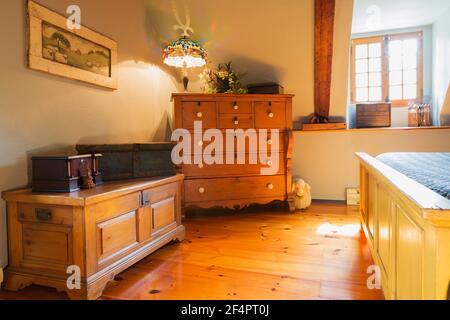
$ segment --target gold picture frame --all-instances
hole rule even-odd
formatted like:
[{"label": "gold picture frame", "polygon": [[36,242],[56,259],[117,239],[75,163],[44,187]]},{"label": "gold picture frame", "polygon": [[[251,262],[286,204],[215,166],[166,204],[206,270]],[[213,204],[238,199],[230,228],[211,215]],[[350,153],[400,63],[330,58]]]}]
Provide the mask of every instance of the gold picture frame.
[{"label": "gold picture frame", "polygon": [[112,89],[118,89],[117,70],[117,43],[113,40],[90,29],[83,26],[79,29],[70,30],[67,26],[67,18],[32,1],[27,1],[28,21],[28,65],[31,69]]}]

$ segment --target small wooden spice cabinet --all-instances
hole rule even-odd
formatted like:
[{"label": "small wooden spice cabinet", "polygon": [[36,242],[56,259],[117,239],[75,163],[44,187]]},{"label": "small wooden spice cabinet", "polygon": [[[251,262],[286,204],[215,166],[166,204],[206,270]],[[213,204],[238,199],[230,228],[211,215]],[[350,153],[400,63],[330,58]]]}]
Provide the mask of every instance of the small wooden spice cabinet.
[{"label": "small wooden spice cabinet", "polygon": [[[112,280],[116,275],[171,241],[183,241],[186,229],[181,225],[181,198],[183,175],[177,175],[172,177],[112,182],[91,190],[85,190],[68,194],[55,194],[33,193],[30,189],[3,193],[3,199],[7,201],[9,246],[9,265],[5,272],[3,287],[7,290],[17,291],[32,284],[54,287],[59,291],[65,291],[71,299],[95,299],[100,297],[107,283]],[[67,273],[69,266],[75,266],[80,271],[81,289],[70,290],[66,282],[72,274]]]}]

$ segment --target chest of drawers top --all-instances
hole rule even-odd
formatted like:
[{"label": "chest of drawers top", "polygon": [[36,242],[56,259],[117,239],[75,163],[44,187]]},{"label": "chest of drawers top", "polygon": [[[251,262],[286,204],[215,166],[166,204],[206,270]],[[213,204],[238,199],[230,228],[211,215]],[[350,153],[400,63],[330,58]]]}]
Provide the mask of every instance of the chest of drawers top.
[{"label": "chest of drawers top", "polygon": [[175,108],[175,128],[194,129],[194,122],[201,121],[203,129],[217,128],[218,129],[273,129],[288,130],[292,129],[292,103],[293,95],[272,95],[250,94],[241,95],[229,94],[174,94],[173,97]]},{"label": "chest of drawers top", "polygon": [[234,94],[218,93],[214,94],[202,93],[172,93],[172,99],[180,98],[184,101],[195,101],[201,99],[210,99],[214,100],[221,99],[228,99],[253,100],[263,99],[268,100],[280,100],[289,98],[293,98],[296,96],[292,94]]}]

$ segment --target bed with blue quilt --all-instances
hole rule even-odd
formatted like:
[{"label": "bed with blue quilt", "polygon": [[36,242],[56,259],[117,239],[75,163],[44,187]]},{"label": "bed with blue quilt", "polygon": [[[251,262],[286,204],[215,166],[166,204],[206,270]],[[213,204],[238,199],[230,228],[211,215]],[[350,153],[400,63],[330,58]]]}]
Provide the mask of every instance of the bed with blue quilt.
[{"label": "bed with blue quilt", "polygon": [[376,265],[381,266],[382,286],[386,299],[411,300],[447,300],[450,292],[450,153],[388,153],[375,157],[363,152],[355,153],[360,162],[360,193],[361,197],[360,210],[361,225],[366,236],[368,246]]},{"label": "bed with blue quilt", "polygon": [[450,200],[450,153],[405,153],[397,152],[395,153],[388,153],[378,156],[377,159],[392,168],[446,198]]}]

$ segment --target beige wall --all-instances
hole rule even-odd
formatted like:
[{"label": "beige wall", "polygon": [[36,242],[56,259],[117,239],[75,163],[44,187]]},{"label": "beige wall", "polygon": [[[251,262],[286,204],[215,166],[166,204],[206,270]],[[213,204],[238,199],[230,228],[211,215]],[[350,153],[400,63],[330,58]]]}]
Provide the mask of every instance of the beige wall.
[{"label": "beige wall", "polygon": [[347,107],[349,99],[348,89],[349,77],[349,60],[352,22],[353,10],[353,0],[336,0],[336,7],[334,45],[333,62],[330,110],[330,115],[335,116],[346,117],[347,113]]},{"label": "beige wall", "polygon": [[[213,1],[195,0],[175,0],[181,16],[184,20],[183,2],[187,2],[192,20],[192,26],[195,32],[193,38],[204,44],[208,51],[210,62],[210,67],[215,68],[220,63],[231,61],[238,72],[247,74],[243,79],[243,83],[249,83],[275,81],[281,83],[285,88],[287,92],[296,94],[298,98],[294,101],[294,115],[307,115],[313,111],[314,77],[313,57],[314,51],[314,15],[313,0],[294,1],[290,0],[270,0],[263,3],[259,0],[217,0]],[[162,39],[173,39],[180,34],[172,31],[176,22],[171,7],[171,1],[163,0],[148,0],[149,16],[158,18],[152,23],[156,32],[160,33]],[[195,73],[191,71],[191,90],[200,91],[200,84]]]},{"label": "beige wall", "polygon": [[[254,0],[217,0],[213,1],[197,0],[186,0],[192,20],[192,26],[195,32],[193,38],[203,43],[208,51],[212,68],[219,63],[231,61],[239,73],[247,73],[243,80],[243,84],[275,81],[283,85],[287,93],[292,93],[296,95],[294,102],[294,118],[307,116],[314,112],[314,0],[272,0],[268,1]],[[351,31],[351,21],[353,4],[353,0],[337,0],[336,9],[333,78],[331,104],[331,114],[341,116],[346,116],[349,42]],[[163,0],[147,0],[149,16],[156,18],[151,22],[153,30],[164,40],[172,39],[179,35],[171,30],[175,20],[172,13],[171,1]],[[192,90],[200,91],[200,84],[192,71]],[[176,0],[177,6],[181,16],[184,17],[183,5],[184,1]]]},{"label": "beige wall", "polygon": [[358,162],[355,156],[355,152],[366,152],[374,156],[388,152],[450,152],[450,129],[441,131],[407,131],[403,130],[393,131],[353,132],[355,131],[338,133],[334,132],[328,133],[296,133],[294,148],[294,175],[301,177],[311,184],[313,199],[338,200],[344,200],[346,187],[359,187],[359,177]]},{"label": "beige wall", "polygon": [[[3,40],[0,68],[0,192],[28,184],[27,164],[29,155],[49,151],[54,152],[71,148],[78,143],[119,143],[142,142],[166,139],[171,108],[170,94],[177,90],[177,82],[160,67],[161,60],[159,43],[154,42],[150,31],[147,27],[147,18],[143,0],[40,0],[39,2],[63,14],[69,4],[77,4],[81,6],[83,24],[118,41],[119,45],[119,90],[111,91],[88,85],[29,70],[25,66],[25,2],[21,0],[1,0],[0,5],[0,36]],[[1,248],[0,259],[4,265],[6,260],[5,205],[0,202]]]},{"label": "beige wall", "polygon": [[450,57],[450,7],[433,26],[433,43],[434,87],[434,106],[437,106],[437,117],[440,118],[441,125],[450,125],[450,65],[449,61]]}]

